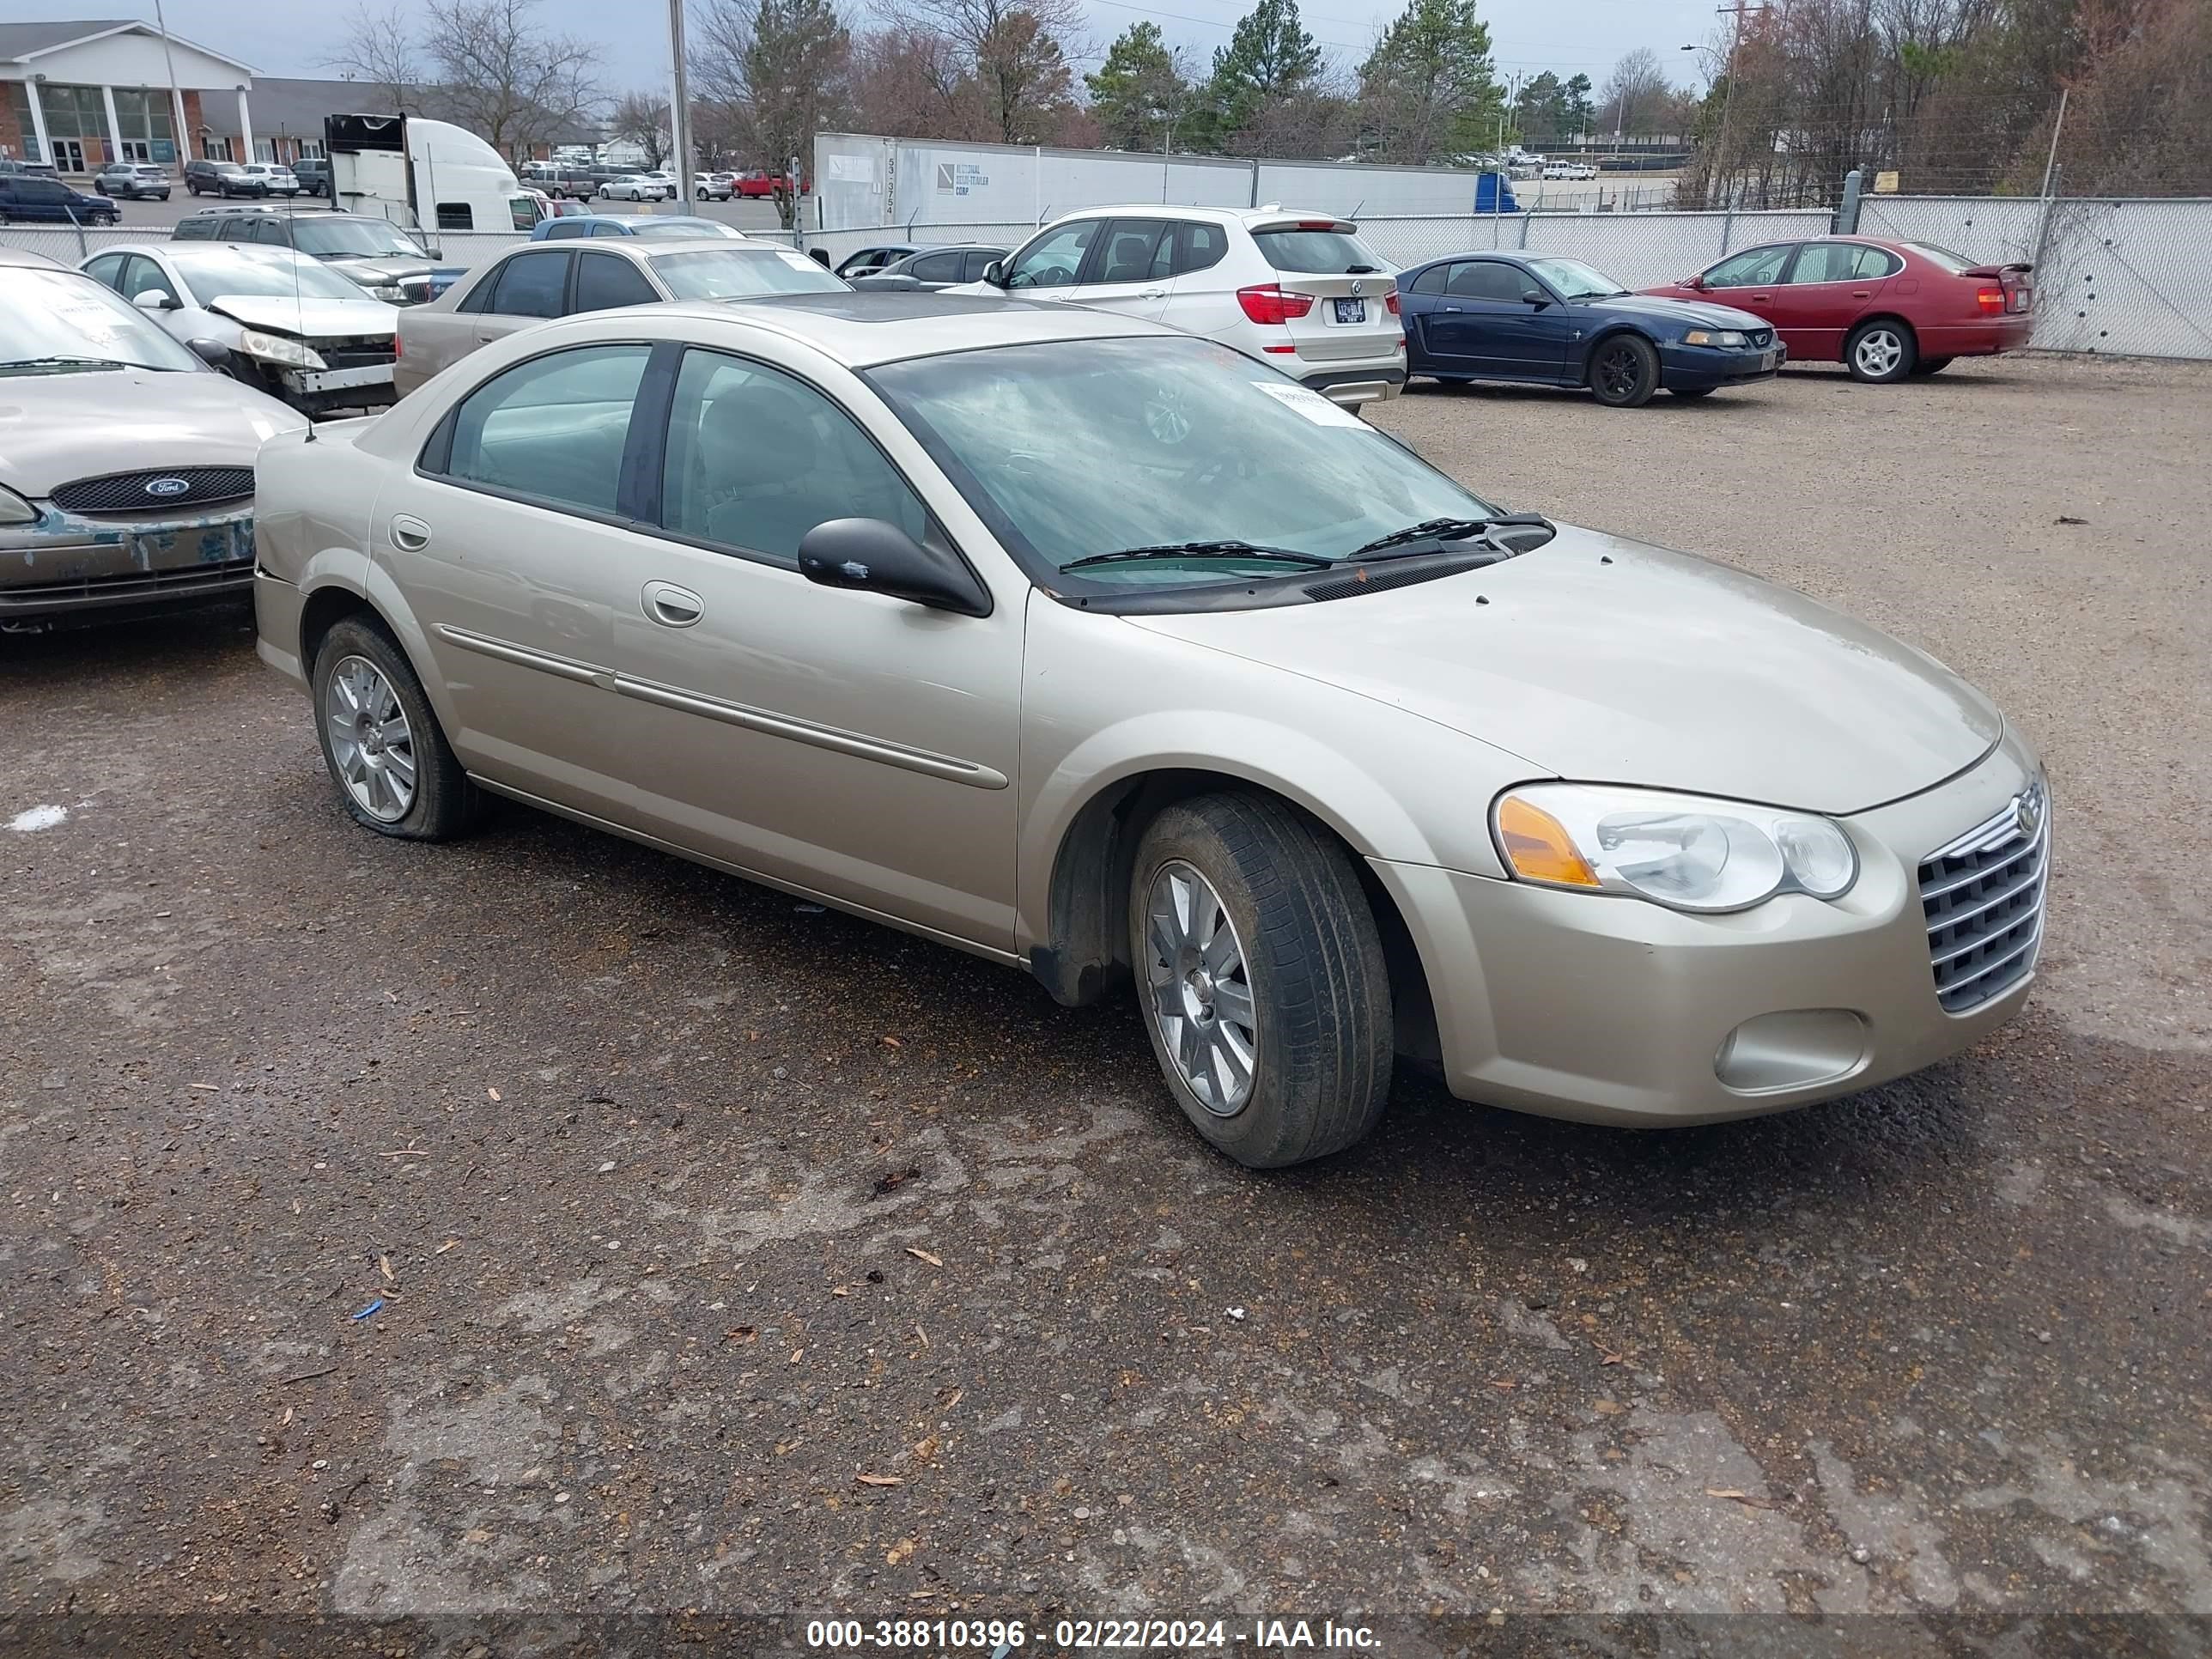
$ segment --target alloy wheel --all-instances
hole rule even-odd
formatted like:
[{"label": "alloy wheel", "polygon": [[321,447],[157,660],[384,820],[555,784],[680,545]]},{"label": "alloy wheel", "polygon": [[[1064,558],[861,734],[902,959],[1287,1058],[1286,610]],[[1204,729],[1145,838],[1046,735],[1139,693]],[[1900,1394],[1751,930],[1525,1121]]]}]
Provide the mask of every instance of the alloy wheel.
[{"label": "alloy wheel", "polygon": [[394,823],[407,815],[416,793],[416,762],[413,734],[394,689],[377,666],[362,656],[349,655],[340,660],[329,680],[323,713],[330,752],[338,777],[357,805],[380,823]]},{"label": "alloy wheel", "polygon": [[1257,1027],[1255,1001],[1241,939],[1218,893],[1194,866],[1174,860],[1159,867],[1147,894],[1144,969],[1147,1011],[1182,1084],[1207,1112],[1226,1118],[1242,1112],[1252,1098],[1256,1066]]},{"label": "alloy wheel", "polygon": [[1609,398],[1624,399],[1632,397],[1640,388],[1643,371],[1640,356],[1626,342],[1604,348],[1596,362],[1595,374],[1600,391]]},{"label": "alloy wheel", "polygon": [[1904,355],[1904,343],[1896,333],[1887,329],[1875,329],[1865,333],[1857,343],[1854,353],[1855,364],[1863,374],[1872,379],[1884,378],[1894,373]]}]

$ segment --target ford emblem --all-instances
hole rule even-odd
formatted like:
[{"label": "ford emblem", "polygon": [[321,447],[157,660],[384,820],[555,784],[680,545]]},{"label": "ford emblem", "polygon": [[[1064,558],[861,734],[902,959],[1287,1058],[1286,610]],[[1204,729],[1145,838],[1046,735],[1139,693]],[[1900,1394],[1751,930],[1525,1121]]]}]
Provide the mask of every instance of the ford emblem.
[{"label": "ford emblem", "polygon": [[160,477],[147,481],[143,487],[147,495],[160,498],[172,498],[189,493],[191,488],[191,483],[184,478],[173,477]]}]

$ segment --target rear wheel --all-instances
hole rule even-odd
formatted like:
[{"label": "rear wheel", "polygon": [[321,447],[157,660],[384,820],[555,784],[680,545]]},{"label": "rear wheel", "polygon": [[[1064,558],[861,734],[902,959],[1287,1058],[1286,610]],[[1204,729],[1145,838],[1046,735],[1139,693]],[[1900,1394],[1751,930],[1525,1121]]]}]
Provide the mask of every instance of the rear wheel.
[{"label": "rear wheel", "polygon": [[1250,1168],[1283,1167],[1337,1152],[1364,1138],[1381,1117],[1390,1085],[1394,1056],[1391,992],[1377,929],[1346,852],[1283,803],[1258,794],[1223,793],[1193,798],[1166,808],[1146,830],[1137,852],[1129,896],[1130,946],[1146,1030],[1170,1091],[1190,1121],[1213,1146]]},{"label": "rear wheel", "polygon": [[1888,383],[1901,380],[1911,372],[1917,356],[1917,344],[1909,326],[1901,322],[1884,318],[1860,325],[1847,338],[1844,353],[1844,364],[1854,379],[1870,383]]},{"label": "rear wheel", "polygon": [[1616,408],[1633,408],[1647,404],[1657,388],[1658,366],[1656,352],[1641,336],[1623,333],[1612,336],[1601,342],[1593,354],[1588,376],[1589,386],[1601,403]]},{"label": "rear wheel", "polygon": [[333,625],[316,654],[312,681],[318,730],[326,765],[349,815],[381,834],[404,839],[437,840],[463,833],[480,818],[484,800],[448,746],[418,678],[401,650],[381,629],[356,617]]},{"label": "rear wheel", "polygon": [[1919,358],[1911,372],[1916,376],[1931,375],[1939,373],[1955,360],[1953,356],[1945,356]]}]

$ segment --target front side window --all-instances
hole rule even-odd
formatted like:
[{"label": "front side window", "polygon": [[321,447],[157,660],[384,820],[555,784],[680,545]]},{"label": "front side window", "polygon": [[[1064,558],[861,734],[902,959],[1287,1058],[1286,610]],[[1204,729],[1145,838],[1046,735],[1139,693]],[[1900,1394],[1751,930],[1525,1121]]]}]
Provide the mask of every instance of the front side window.
[{"label": "front side window", "polygon": [[1446,291],[1451,297],[1520,305],[1523,290],[1530,283],[1518,269],[1494,261],[1474,261],[1454,265]]},{"label": "front side window", "polygon": [[621,465],[636,394],[649,355],[648,346],[635,344],[579,348],[532,360],[500,374],[470,394],[451,416],[450,447],[442,466],[429,468],[454,481],[484,487],[541,504],[611,514],[617,510]]},{"label": "front side window", "polygon": [[570,253],[563,252],[522,253],[508,258],[497,274],[488,310],[500,314],[546,318],[558,317],[562,312]]},{"label": "front side window", "polygon": [[118,291],[134,301],[139,295],[150,291],[160,295],[166,300],[177,302],[180,298],[161,269],[153,259],[143,255],[131,255],[127,261]]},{"label": "front side window", "polygon": [[553,240],[586,236],[591,234],[593,228],[588,221],[580,218],[563,217],[550,222],[542,240]]},{"label": "front side window", "polygon": [[903,479],[846,412],[821,392],[773,368],[702,349],[687,351],[675,387],[662,485],[662,525],[677,534],[787,564],[794,563],[800,539],[819,523],[842,517],[875,517],[898,525],[918,540],[928,532],[927,514]]},{"label": "front side window", "polygon": [[970,282],[981,280],[986,271],[994,262],[1005,257],[1002,252],[988,248],[969,250],[964,256],[963,279]]},{"label": "front side window", "polygon": [[1092,220],[1061,226],[1042,234],[1016,256],[1006,282],[1008,289],[1061,287],[1074,284],[1089,247],[1105,222]]},{"label": "front side window", "polygon": [[1707,288],[1735,288],[1765,286],[1777,283],[1796,246],[1786,244],[1755,249],[1724,260],[1705,271],[1704,281]]},{"label": "front side window", "polygon": [[[1206,340],[1165,337],[1060,342],[965,351],[884,365],[865,374],[1017,555],[1055,571],[1103,553],[1230,540],[1326,559],[1342,558],[1375,538],[1431,520],[1489,517],[1494,509],[1352,414],[1250,358]],[[1079,588],[1091,580],[1121,592],[1282,574],[1285,564],[1213,555],[1109,562],[1054,580]]]}]

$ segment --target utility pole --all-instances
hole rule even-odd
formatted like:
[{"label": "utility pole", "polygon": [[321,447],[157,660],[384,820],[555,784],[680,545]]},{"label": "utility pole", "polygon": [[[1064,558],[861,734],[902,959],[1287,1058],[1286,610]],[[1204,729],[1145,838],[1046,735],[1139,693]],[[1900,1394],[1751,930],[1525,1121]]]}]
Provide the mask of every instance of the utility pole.
[{"label": "utility pole", "polygon": [[161,34],[165,63],[167,67],[172,96],[175,156],[174,164],[180,171],[185,162],[190,159],[185,110],[175,72],[173,55],[161,0],[155,0],[158,31]]},{"label": "utility pole", "polygon": [[684,38],[684,0],[669,0],[669,31],[672,51],[672,83],[671,137],[674,151],[673,167],[679,211],[688,210],[692,201],[690,136]]},{"label": "utility pole", "polygon": [[1733,14],[1735,19],[1735,32],[1724,68],[1726,79],[1723,115],[1716,151],[1716,167],[1727,166],[1729,120],[1737,77],[1735,66],[1741,44],[1744,16],[1751,13],[1762,13],[1771,9],[1770,5],[1748,3],[1744,0],[1739,0],[1737,4],[1715,8],[1717,15]]}]

